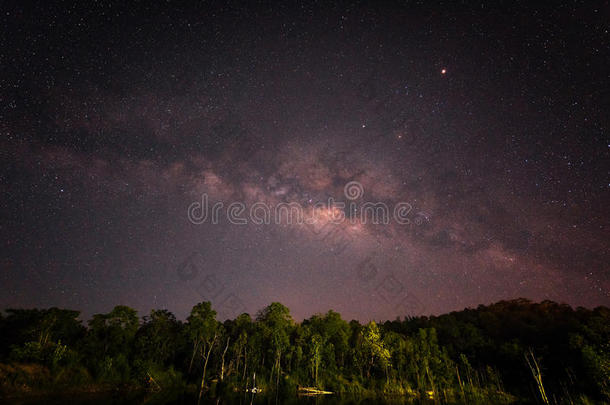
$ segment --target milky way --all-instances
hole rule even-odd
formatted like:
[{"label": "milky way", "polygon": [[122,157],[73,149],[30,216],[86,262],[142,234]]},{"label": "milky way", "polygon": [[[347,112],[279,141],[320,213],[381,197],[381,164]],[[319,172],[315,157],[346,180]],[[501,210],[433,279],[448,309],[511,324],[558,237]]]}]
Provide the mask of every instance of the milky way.
[{"label": "milky way", "polygon": [[[222,318],[255,311],[275,300],[289,306],[297,319],[332,308],[350,319],[391,319],[408,315],[435,314],[510,298],[548,299],[587,307],[610,304],[608,225],[610,143],[608,105],[610,38],[608,4],[501,7],[403,3],[378,7],[366,4],[270,6],[168,5],[131,6],[105,2],[88,5],[55,5],[45,2],[36,6],[2,5],[0,123],[1,307],[71,307],[90,315],[123,303],[146,313],[152,308],[168,308],[182,318],[196,302],[210,299]],[[318,213],[315,223],[232,224],[223,214],[218,222],[193,223],[187,211],[204,196],[213,203],[242,203],[248,211],[254,204],[299,204],[306,216]],[[408,207],[405,222],[372,223],[358,216],[366,202]],[[351,201],[344,191],[350,181],[363,192]],[[346,218],[341,224],[327,219],[335,210]]]}]

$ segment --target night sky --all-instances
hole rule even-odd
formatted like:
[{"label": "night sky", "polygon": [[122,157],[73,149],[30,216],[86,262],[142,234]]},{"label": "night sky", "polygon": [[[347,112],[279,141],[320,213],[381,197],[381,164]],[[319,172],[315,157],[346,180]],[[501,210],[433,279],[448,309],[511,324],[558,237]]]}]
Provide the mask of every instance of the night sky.
[{"label": "night sky", "polygon": [[[246,312],[253,314],[274,300],[287,305],[297,320],[332,308],[348,319],[392,319],[406,315],[437,314],[521,296],[538,301],[547,299],[587,307],[610,304],[610,7],[607,2],[566,2],[540,7],[533,2],[475,3],[392,2],[253,4],[246,2],[114,2],[1,3],[0,69],[0,307],[66,307],[82,310],[85,318],[124,303],[146,314],[153,308],[167,308],[182,319],[196,302],[211,300],[222,319]],[[225,214],[230,203],[245,203],[244,218],[254,204],[297,203],[311,224],[281,219],[270,224],[232,224]],[[366,202],[404,208],[401,219],[375,224],[358,216]],[[210,205],[223,202],[219,221],[196,224],[189,215],[206,196]],[[328,219],[337,213],[344,221]]]}]

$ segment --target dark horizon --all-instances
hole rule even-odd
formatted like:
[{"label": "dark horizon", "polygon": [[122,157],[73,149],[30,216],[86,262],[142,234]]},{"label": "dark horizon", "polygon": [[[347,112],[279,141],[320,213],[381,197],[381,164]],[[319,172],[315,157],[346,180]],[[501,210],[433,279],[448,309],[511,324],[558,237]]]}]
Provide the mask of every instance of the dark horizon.
[{"label": "dark horizon", "polygon": [[[442,313],[432,314],[423,314],[398,316],[392,319],[361,319],[345,317],[340,313],[331,308],[318,312],[308,314],[301,318],[296,318],[289,307],[290,315],[295,323],[301,323],[310,319],[316,316],[324,316],[330,312],[334,312],[339,314],[343,320],[347,322],[356,321],[360,324],[365,324],[372,321],[378,324],[389,322],[398,321],[402,322],[418,318],[426,318],[430,319],[467,311],[475,311],[481,308],[489,308],[503,304],[526,305],[541,305],[548,303],[555,305],[563,306],[567,305],[571,310],[576,311],[579,309],[594,310],[604,308],[608,309],[607,305],[601,305],[593,308],[581,307],[575,307],[565,303],[548,300],[536,302],[522,297],[513,299],[497,301],[490,303],[482,303],[476,306],[467,307]],[[66,310],[79,312],[77,319],[81,321],[83,326],[87,325],[94,315],[102,315],[110,313],[114,308],[122,306],[129,307],[129,306],[121,303],[117,303],[104,311],[87,316],[77,308],[67,308],[54,306],[42,307],[9,307],[0,309],[0,313],[6,314],[7,310],[39,310],[44,311],[52,309]],[[184,316],[180,316],[174,313],[168,308],[152,308],[145,312],[136,309],[139,319],[142,320],[150,315],[151,312],[160,311],[168,311],[176,316],[176,320],[180,322],[186,322],[190,311]],[[234,320],[241,315],[246,315],[250,316],[252,320],[256,320],[261,313],[274,302],[269,302],[267,305],[254,312],[246,312],[238,314],[232,317],[223,318],[217,315],[217,320],[222,323],[226,321]],[[193,307],[201,303],[193,303]],[[213,304],[211,309],[216,310]]]},{"label": "dark horizon", "polygon": [[[533,2],[504,5],[391,2],[383,7],[356,3],[138,5],[101,2],[94,5],[7,2],[1,6],[0,145],[0,308],[76,308],[86,320],[122,302],[145,315],[152,309],[166,308],[182,320],[196,302],[211,301],[222,320],[244,312],[254,314],[271,302],[282,302],[298,320],[331,308],[348,319],[369,320],[444,313],[522,297],[537,302],[548,300],[590,308],[610,305],[610,256],[608,227],[610,142],[608,105],[610,38],[607,24],[610,8],[607,2],[547,6]],[[294,217],[275,213],[288,204],[298,209]],[[212,206],[222,203],[215,220]]]}]

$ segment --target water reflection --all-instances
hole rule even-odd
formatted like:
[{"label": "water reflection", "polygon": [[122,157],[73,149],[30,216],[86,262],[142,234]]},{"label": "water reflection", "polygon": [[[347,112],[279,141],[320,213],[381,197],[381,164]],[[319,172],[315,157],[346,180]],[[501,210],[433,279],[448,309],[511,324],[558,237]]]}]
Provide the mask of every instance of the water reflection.
[{"label": "water reflection", "polygon": [[[249,394],[210,398],[203,397],[199,405],[328,405],[401,405],[405,404],[414,405],[433,404],[433,401],[414,401],[402,396],[390,397],[366,397],[343,395],[300,396],[294,395],[276,398],[274,395]],[[12,401],[10,402],[19,405],[47,404],[54,405],[64,404],[87,405],[109,404],[118,405],[135,404],[158,405],[171,405],[176,404],[197,405],[197,395],[180,392],[161,392],[152,394],[140,393],[86,394],[70,395],[62,394]]]}]

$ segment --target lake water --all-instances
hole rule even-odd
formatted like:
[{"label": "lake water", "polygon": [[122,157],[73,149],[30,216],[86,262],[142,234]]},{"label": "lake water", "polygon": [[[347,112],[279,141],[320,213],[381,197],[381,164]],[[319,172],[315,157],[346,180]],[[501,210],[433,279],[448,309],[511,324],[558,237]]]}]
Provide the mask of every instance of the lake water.
[{"label": "lake water", "polygon": [[[294,395],[294,396],[276,398],[272,396],[246,394],[219,398],[203,398],[200,405],[327,405],[385,405],[420,404],[433,402],[413,402],[404,397],[378,398],[364,398],[360,397],[328,395],[311,397]],[[146,395],[140,394],[131,394],[126,397],[118,394],[81,394],[69,396],[62,395],[16,400],[11,400],[10,403],[18,405],[25,405],[42,404],[57,405],[61,404],[90,405],[112,404],[119,405],[133,404],[164,405],[176,404],[197,405],[197,397],[178,393],[159,393]]]}]

